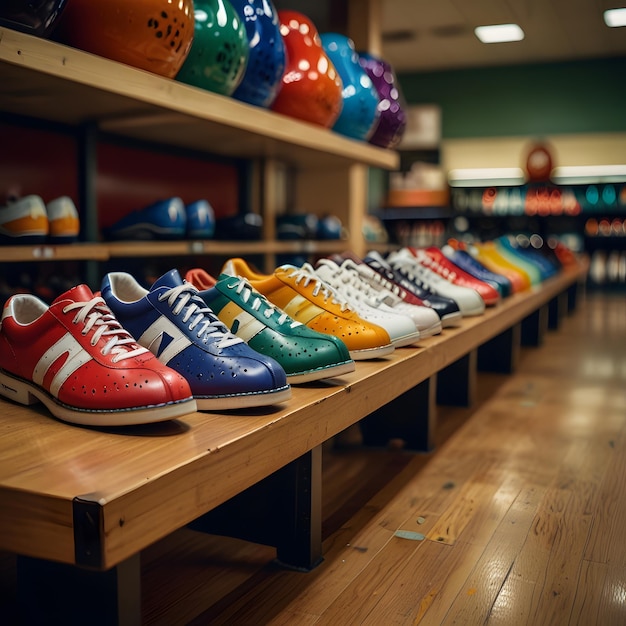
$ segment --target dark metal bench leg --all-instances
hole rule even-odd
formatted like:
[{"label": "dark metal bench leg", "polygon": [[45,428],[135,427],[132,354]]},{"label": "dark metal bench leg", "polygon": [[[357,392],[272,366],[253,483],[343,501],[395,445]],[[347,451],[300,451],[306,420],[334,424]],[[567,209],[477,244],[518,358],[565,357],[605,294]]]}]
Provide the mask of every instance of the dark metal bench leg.
[{"label": "dark metal bench leg", "polygon": [[437,373],[437,403],[440,405],[470,407],[473,403],[475,399],[477,379],[477,349],[472,351]]},{"label": "dark metal bench leg", "polygon": [[18,603],[20,612],[20,622],[27,625],[60,624],[67,626],[136,626],[141,624],[141,586],[140,555],[135,555],[110,570],[104,571],[93,571],[70,565],[21,556],[17,558]]},{"label": "dark metal bench leg", "polygon": [[533,313],[528,316],[522,321],[521,334],[521,343],[523,346],[536,347],[542,345],[548,328],[548,306],[542,306]]},{"label": "dark metal bench leg", "polygon": [[387,447],[392,440],[401,440],[405,448],[417,451],[430,451],[434,446],[434,437],[436,426],[436,400],[437,376],[434,375],[410,389],[392,401],[365,417],[360,422],[364,446]]},{"label": "dark metal bench leg", "polygon": [[321,480],[322,448],[318,446],[208,513],[202,516],[188,526],[193,529],[213,534],[235,537],[277,548],[277,560],[283,566],[302,571],[308,571],[316,567],[322,560]]},{"label": "dark metal bench leg", "polygon": [[559,327],[562,320],[566,315],[568,310],[568,300],[569,298],[567,290],[551,299],[549,303],[549,321],[548,325],[550,330],[557,330]]},{"label": "dark metal bench leg", "polygon": [[503,373],[514,373],[518,362],[521,342],[521,323],[518,323],[495,337],[479,347],[478,352],[478,370],[481,371]]}]

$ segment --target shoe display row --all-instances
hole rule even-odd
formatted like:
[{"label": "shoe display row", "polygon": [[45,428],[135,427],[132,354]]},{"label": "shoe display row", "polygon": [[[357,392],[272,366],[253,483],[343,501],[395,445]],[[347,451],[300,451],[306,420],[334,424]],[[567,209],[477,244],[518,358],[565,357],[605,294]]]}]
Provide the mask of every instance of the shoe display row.
[{"label": "shoe display row", "polygon": [[78,238],[80,230],[80,223],[77,209],[72,199],[68,196],[64,196],[54,199],[46,204],[40,196],[32,194],[15,200],[0,207],[0,244],[19,245],[23,244],[28,245],[46,243],[60,244],[73,242]]},{"label": "shoe display row", "polygon": [[[201,267],[190,269],[182,276],[176,268],[168,271],[146,288],[131,274],[123,271],[106,273],[96,294],[84,284],[73,287],[47,305],[34,294],[13,294],[4,305],[0,330],[0,394],[23,405],[41,402],[61,421],[91,426],[121,426],[175,419],[195,411],[225,411],[280,404],[291,399],[291,385],[342,376],[355,370],[355,361],[385,357],[397,349],[414,345],[467,317],[480,315],[519,288],[547,278],[576,258],[554,248],[527,246],[509,237],[506,241],[466,244],[451,239],[444,248],[402,248],[385,256],[372,251],[362,259],[348,252],[298,266],[282,265],[269,274],[258,273],[244,258],[228,258],[216,279]],[[523,284],[506,283],[514,268],[521,276],[531,268],[535,271]],[[480,251],[486,246],[491,267],[482,264]]]}]

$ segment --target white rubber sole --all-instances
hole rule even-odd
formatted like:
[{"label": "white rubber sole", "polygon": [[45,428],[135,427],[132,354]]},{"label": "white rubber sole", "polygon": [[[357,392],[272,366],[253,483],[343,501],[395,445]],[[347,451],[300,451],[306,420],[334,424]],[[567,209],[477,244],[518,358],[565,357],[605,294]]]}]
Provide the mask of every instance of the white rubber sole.
[{"label": "white rubber sole", "polygon": [[444,315],[441,319],[441,323],[443,328],[450,327],[454,327],[459,326],[462,321],[463,316],[460,311],[456,311],[456,312]]},{"label": "white rubber sole", "polygon": [[355,371],[355,364],[353,360],[348,362],[304,372],[287,375],[287,379],[290,384],[300,384],[328,378],[331,378],[344,375]]},{"label": "white rubber sole", "polygon": [[200,396],[195,396],[196,403],[199,411],[215,411],[232,410],[272,405],[282,403],[290,399],[292,394],[290,384],[274,390],[217,396],[204,397]]},{"label": "white rubber sole", "polygon": [[396,348],[405,347],[411,346],[417,344],[423,336],[419,330],[415,332],[399,337],[392,337],[392,343]]},{"label": "white rubber sole", "polygon": [[375,359],[386,356],[394,352],[395,348],[394,344],[386,344],[386,345],[373,348],[357,350],[353,350],[349,352],[351,358],[356,361],[359,360],[366,360]]},{"label": "white rubber sole", "polygon": [[424,338],[436,335],[442,333],[443,323],[439,319],[429,327],[422,327],[418,326],[419,333],[421,338]]}]

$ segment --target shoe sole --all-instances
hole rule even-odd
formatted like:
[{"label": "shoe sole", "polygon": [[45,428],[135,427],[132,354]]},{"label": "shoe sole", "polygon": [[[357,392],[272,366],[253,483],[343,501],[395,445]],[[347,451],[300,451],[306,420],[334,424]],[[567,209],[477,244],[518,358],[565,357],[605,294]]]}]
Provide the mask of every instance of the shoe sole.
[{"label": "shoe sole", "polygon": [[0,233],[0,244],[15,245],[31,245],[42,244],[46,242],[48,235],[39,233],[31,233],[10,235],[2,233]]},{"label": "shoe sole", "polygon": [[418,327],[419,332],[420,334],[420,338],[424,338],[436,335],[441,333],[443,325],[440,319],[437,322],[428,327]]},{"label": "shoe sole", "polygon": [[461,309],[461,315],[464,317],[470,317],[482,315],[485,311],[485,306],[475,307],[466,307],[464,308],[459,305]]},{"label": "shoe sole", "polygon": [[396,348],[405,347],[417,344],[423,336],[420,332],[416,332],[392,339],[392,343]]},{"label": "shoe sole", "polygon": [[316,369],[305,372],[295,373],[287,375],[287,381],[291,384],[300,384],[323,379],[341,376],[355,371],[355,363],[352,361]]},{"label": "shoe sole", "polygon": [[199,411],[218,411],[249,408],[278,404],[286,401],[291,398],[291,387],[288,385],[274,390],[263,391],[238,394],[227,394],[219,396],[194,396]]},{"label": "shoe sole", "polygon": [[459,311],[443,315],[441,318],[441,323],[443,328],[450,327],[455,327],[459,325],[462,321],[463,316],[461,312]]},{"label": "shoe sole", "polygon": [[140,425],[171,420],[196,412],[197,406],[193,398],[164,405],[156,405],[114,410],[94,410],[71,407],[60,402],[35,384],[13,376],[0,370],[0,395],[21,404],[29,406],[40,402],[45,405],[52,415],[62,421],[87,426],[110,427]]},{"label": "shoe sole", "polygon": [[385,344],[387,345],[355,350],[350,350],[349,354],[353,361],[374,359],[388,355],[394,352],[395,348],[394,344]]}]

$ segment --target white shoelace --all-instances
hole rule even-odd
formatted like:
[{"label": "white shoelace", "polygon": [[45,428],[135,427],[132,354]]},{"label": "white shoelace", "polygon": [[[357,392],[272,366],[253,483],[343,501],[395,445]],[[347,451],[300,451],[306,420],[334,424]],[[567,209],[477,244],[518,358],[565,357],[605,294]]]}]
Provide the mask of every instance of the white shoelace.
[{"label": "white shoelace", "polygon": [[150,352],[145,348],[139,345],[128,331],[122,326],[101,297],[95,297],[87,302],[76,302],[63,307],[63,313],[67,313],[73,310],[78,310],[72,321],[75,324],[83,324],[82,334],[86,336],[93,331],[93,335],[89,341],[94,348],[102,337],[110,337],[101,351],[103,356],[114,354],[112,359],[114,363]]},{"label": "white shoelace", "polygon": [[316,298],[321,291],[325,303],[330,299],[332,303],[339,306],[342,312],[351,310],[349,303],[330,285],[316,275],[313,267],[310,264],[306,263],[299,268],[294,267],[289,276],[295,279],[295,283],[298,284],[303,280],[303,286],[307,287],[310,283],[314,283],[313,294]]},{"label": "white shoelace", "polygon": [[179,315],[184,309],[183,322],[188,323],[193,316],[188,327],[191,332],[197,327],[196,337],[205,342],[210,338],[216,340],[216,346],[221,349],[244,342],[243,340],[230,332],[225,324],[221,322],[212,310],[205,305],[203,300],[198,296],[196,288],[187,282],[169,289],[159,296],[160,301],[167,300],[174,315]]},{"label": "white shoelace", "polygon": [[251,306],[253,310],[257,311],[262,310],[262,314],[268,319],[275,315],[277,316],[277,323],[281,325],[289,321],[291,329],[303,324],[290,318],[287,313],[280,311],[264,296],[253,288],[245,278],[239,278],[238,282],[233,284],[228,285],[228,289],[236,289],[237,294],[241,296],[242,300],[247,304],[251,297],[254,298]]},{"label": "white shoelace", "polygon": [[375,271],[372,275],[372,280],[378,282],[386,289],[390,292],[397,298],[402,301],[405,301],[407,297],[407,291],[401,287],[397,284],[393,283],[387,279],[381,274]]},{"label": "white shoelace", "polygon": [[446,279],[452,282],[456,279],[457,273],[447,268],[442,266],[434,259],[427,254],[419,253],[417,257],[418,262],[435,272]]},{"label": "white shoelace", "polygon": [[382,296],[383,301],[392,306],[406,300],[406,291],[396,284],[390,281],[374,269],[367,266],[356,265],[356,270],[362,278],[365,281]]},{"label": "white shoelace", "polygon": [[374,308],[379,308],[382,302],[382,298],[374,288],[362,279],[353,262],[347,261],[339,265],[328,259],[320,259],[319,266],[326,267],[332,272],[333,280],[337,281],[337,289],[348,298],[364,303]]},{"label": "white shoelace", "polygon": [[424,281],[416,272],[418,264],[410,259],[399,256],[394,256],[388,259],[389,263],[395,270],[399,271],[412,282],[414,282],[420,286],[424,286]]}]

